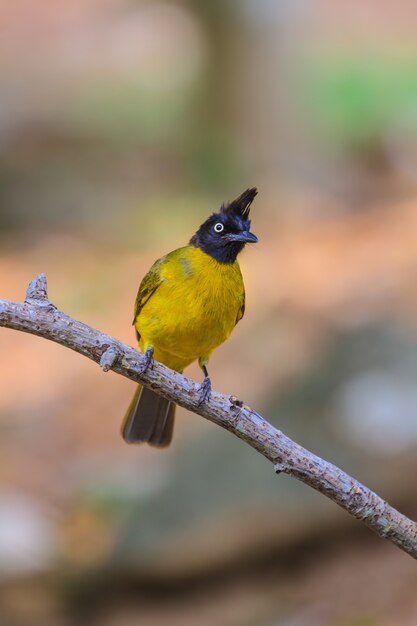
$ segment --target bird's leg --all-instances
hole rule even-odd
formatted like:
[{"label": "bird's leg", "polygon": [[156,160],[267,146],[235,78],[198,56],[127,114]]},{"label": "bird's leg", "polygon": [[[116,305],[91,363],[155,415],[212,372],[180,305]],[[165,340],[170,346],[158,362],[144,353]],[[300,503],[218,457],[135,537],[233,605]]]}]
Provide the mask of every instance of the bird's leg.
[{"label": "bird's leg", "polygon": [[207,368],[205,364],[200,364],[202,370],[204,374],[204,379],[199,389],[199,406],[205,402],[209,397],[211,393],[211,381],[208,374]]},{"label": "bird's leg", "polygon": [[154,348],[152,346],[148,346],[145,352],[145,361],[140,371],[140,374],[144,374],[149,368],[153,368],[154,362],[153,356],[154,352]]}]

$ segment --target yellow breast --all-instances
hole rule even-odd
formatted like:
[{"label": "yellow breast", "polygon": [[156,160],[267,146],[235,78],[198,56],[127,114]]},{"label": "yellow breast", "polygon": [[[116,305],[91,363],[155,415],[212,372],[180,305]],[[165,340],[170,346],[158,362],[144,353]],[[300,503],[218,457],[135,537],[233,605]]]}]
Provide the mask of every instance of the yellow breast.
[{"label": "yellow breast", "polygon": [[154,347],[156,359],[179,371],[196,359],[209,357],[212,351],[228,338],[238,320],[242,317],[245,297],[242,277],[238,263],[228,264],[220,263],[199,249],[189,246],[174,251],[165,257],[160,269],[160,284],[141,310],[134,324],[141,336],[140,346],[144,351],[150,344]]}]

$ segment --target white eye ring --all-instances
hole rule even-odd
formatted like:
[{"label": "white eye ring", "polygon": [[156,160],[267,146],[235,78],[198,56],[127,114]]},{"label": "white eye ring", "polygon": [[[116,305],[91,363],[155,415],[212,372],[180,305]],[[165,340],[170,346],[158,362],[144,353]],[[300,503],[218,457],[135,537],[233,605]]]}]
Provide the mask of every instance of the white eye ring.
[{"label": "white eye ring", "polygon": [[214,231],[217,233],[219,233],[223,231],[224,230],[224,226],[223,224],[219,222],[214,225]]}]

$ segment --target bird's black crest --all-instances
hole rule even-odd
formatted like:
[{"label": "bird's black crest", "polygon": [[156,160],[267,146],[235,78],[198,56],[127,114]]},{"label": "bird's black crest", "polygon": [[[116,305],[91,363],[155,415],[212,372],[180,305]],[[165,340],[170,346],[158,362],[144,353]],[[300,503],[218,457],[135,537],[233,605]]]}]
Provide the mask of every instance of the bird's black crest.
[{"label": "bird's black crest", "polygon": [[251,205],[258,192],[257,188],[253,187],[246,190],[237,198],[231,202],[226,204],[222,204],[220,212],[224,214],[228,214],[233,213],[240,216],[245,219],[248,219]]}]

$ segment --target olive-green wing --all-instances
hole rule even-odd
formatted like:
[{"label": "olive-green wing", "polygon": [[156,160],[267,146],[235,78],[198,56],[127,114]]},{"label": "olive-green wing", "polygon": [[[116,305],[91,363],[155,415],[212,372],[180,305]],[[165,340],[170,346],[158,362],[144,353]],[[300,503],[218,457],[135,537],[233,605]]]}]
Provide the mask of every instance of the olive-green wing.
[{"label": "olive-green wing", "polygon": [[[134,316],[132,324],[134,325],[139,314],[146,303],[152,296],[163,281],[161,274],[161,268],[166,261],[166,257],[163,257],[156,261],[145,276],[141,282],[135,303]],[[136,335],[138,340],[140,339],[140,335],[136,329]]]},{"label": "olive-green wing", "polygon": [[245,292],[243,289],[243,292],[241,302],[241,306],[238,312],[236,320],[235,325],[243,318],[245,311]]}]

